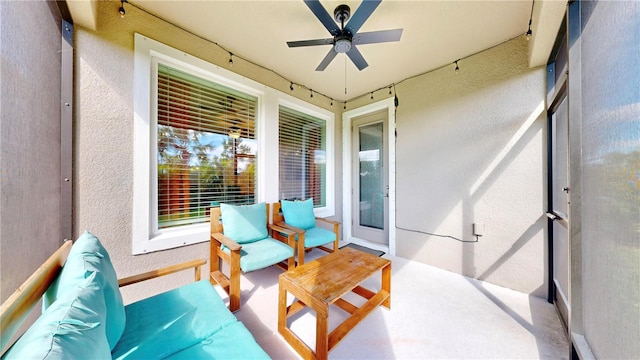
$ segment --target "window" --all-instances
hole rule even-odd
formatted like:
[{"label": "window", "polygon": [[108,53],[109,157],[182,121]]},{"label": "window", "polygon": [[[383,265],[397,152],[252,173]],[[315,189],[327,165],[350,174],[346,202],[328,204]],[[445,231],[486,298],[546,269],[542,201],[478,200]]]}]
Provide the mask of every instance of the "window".
[{"label": "window", "polygon": [[156,169],[157,183],[157,229],[208,222],[208,208],[222,202],[236,204],[249,204],[255,202],[255,165],[256,145],[255,134],[256,98],[200,78],[163,64],[157,64],[157,165]]},{"label": "window", "polygon": [[293,197],[313,197],[318,201],[314,210],[317,216],[331,216],[335,215],[334,194],[334,113],[315,106],[141,35],[134,34],[134,80],[132,253],[140,254],[192,244],[209,240],[208,208],[221,202],[238,204],[276,201],[280,199],[279,186],[279,115],[281,108],[302,119],[298,135],[298,149],[310,151],[312,155],[296,165],[302,167],[286,175],[303,179]]},{"label": "window", "polygon": [[279,190],[281,199],[304,199],[313,198],[315,207],[326,207],[326,125],[324,120],[306,114],[280,105],[279,112]]}]

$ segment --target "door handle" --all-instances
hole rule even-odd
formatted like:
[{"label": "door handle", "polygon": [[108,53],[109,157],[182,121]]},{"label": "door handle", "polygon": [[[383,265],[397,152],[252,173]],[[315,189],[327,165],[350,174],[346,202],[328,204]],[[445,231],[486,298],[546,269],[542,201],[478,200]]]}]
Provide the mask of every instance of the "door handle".
[{"label": "door handle", "polygon": [[560,219],[560,217],[559,216],[555,214],[550,212],[546,212],[546,216],[553,221]]}]

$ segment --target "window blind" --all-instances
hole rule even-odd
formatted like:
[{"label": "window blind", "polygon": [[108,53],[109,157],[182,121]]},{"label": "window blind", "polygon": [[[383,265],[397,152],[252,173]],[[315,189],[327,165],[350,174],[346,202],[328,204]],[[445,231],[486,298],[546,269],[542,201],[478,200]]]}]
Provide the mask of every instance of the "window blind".
[{"label": "window blind", "polygon": [[313,198],[315,207],[326,206],[326,121],[280,105],[279,112],[279,191],[281,199],[304,199]]},{"label": "window blind", "polygon": [[157,204],[159,229],[208,221],[208,209],[221,203],[243,204],[255,202],[255,162],[256,152],[255,123],[257,98],[251,96],[162,64],[158,64],[157,84]]}]

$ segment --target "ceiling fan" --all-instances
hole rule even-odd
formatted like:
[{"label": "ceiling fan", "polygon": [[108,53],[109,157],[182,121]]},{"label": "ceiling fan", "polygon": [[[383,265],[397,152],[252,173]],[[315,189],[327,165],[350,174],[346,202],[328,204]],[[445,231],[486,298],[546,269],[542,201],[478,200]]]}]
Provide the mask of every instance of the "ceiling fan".
[{"label": "ceiling fan", "polygon": [[333,46],[315,70],[318,71],[323,71],[335,57],[339,53],[345,53],[349,57],[360,71],[369,65],[356,47],[357,45],[377,43],[399,41],[402,33],[402,29],[387,30],[359,33],[357,32],[381,2],[381,0],[364,0],[355,12],[351,18],[350,6],[344,5],[340,5],[335,8],[333,19],[318,0],[304,0],[305,3],[333,37],[331,38],[297,41],[290,41],[286,44],[290,47],[297,47],[327,45]]}]

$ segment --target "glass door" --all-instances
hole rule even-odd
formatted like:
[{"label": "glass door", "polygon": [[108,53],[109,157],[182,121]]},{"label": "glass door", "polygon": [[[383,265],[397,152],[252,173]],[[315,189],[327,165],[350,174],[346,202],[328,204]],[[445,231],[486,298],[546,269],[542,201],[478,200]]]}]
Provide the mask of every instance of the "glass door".
[{"label": "glass door", "polygon": [[389,194],[388,173],[387,119],[386,110],[356,118],[353,122],[352,134],[353,156],[352,196],[353,202],[353,218],[352,234],[356,238],[388,246],[388,198]]}]

